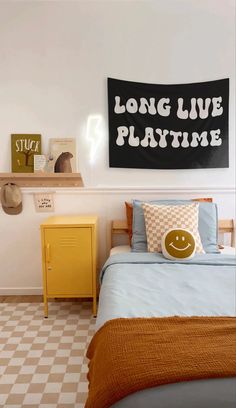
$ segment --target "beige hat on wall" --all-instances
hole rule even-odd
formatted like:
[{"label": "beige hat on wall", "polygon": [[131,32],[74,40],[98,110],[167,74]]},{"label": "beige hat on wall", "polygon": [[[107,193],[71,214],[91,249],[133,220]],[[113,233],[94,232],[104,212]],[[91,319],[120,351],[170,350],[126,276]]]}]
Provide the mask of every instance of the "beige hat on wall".
[{"label": "beige hat on wall", "polygon": [[22,197],[20,189],[16,184],[11,183],[7,183],[1,187],[1,202],[3,210],[8,214],[13,215],[21,213],[22,209]]}]

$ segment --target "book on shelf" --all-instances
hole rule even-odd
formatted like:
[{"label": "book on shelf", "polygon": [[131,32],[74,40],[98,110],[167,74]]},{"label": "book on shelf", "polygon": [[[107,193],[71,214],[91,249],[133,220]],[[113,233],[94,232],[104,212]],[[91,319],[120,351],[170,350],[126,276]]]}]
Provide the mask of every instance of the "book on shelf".
[{"label": "book on shelf", "polygon": [[41,155],[41,134],[11,134],[11,152],[12,172],[21,173],[34,173],[34,155]]},{"label": "book on shelf", "polygon": [[52,162],[49,157],[49,155],[34,155],[34,173],[38,174],[47,173],[54,173],[53,163]]},{"label": "book on shelf", "polygon": [[53,169],[53,173],[74,173],[77,171],[76,160],[76,142],[75,138],[51,138],[49,141],[49,160]]}]

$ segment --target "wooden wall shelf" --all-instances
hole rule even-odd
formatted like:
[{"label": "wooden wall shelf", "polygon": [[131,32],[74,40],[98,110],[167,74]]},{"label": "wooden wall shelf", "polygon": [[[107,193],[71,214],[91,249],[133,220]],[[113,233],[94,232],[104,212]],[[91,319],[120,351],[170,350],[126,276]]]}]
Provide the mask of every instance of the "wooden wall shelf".
[{"label": "wooden wall shelf", "polygon": [[10,183],[14,183],[22,187],[82,187],[84,186],[82,178],[80,173],[45,173],[41,174],[33,173],[0,173],[0,188],[3,184]]}]

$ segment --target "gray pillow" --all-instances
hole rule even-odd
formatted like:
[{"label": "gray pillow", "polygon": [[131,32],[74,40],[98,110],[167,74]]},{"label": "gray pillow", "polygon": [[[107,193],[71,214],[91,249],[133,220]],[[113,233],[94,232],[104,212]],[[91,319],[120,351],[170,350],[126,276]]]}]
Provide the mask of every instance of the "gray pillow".
[{"label": "gray pillow", "polygon": [[[202,244],[206,253],[219,253],[218,244],[218,218],[217,207],[215,203],[205,202],[198,202],[199,206],[199,225],[198,223],[200,237],[201,237]],[[142,206],[143,201],[137,200],[133,200],[133,223],[132,228],[133,232],[132,239],[132,252],[147,252],[147,241],[144,214]],[[153,204],[166,205],[179,205],[194,202],[191,200],[154,200],[152,201],[145,201]]]}]

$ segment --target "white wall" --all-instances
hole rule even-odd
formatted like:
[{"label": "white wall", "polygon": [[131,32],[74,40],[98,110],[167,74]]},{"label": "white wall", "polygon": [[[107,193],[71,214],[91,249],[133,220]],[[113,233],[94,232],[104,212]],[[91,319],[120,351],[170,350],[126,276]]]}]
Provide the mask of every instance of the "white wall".
[{"label": "white wall", "polygon": [[[198,195],[213,195],[219,206],[221,217],[233,217],[235,210],[234,192],[235,184],[235,103],[234,99],[235,79],[235,21],[235,4],[233,0],[164,0],[142,1],[0,1],[0,172],[10,171],[10,133],[42,133],[43,149],[47,153],[47,142],[50,137],[76,137],[77,141],[79,165],[87,191],[74,189],[58,190],[56,197],[56,213],[98,213],[100,217],[100,263],[105,259],[106,245],[101,243],[108,219],[124,216],[123,199],[141,197],[143,193],[146,198],[174,196],[191,197]],[[230,167],[226,169],[172,170],[152,170],[108,169],[108,141],[106,80],[107,76],[134,81],[156,83],[183,83],[204,81],[230,77],[230,117],[229,130],[230,152]],[[1,262],[0,287],[6,291],[40,288],[41,284],[39,229],[40,220],[46,216],[35,214],[31,190],[23,189],[24,209],[21,215],[9,218],[0,208],[0,256]],[[99,138],[93,128],[88,128],[88,119],[91,127],[98,117],[100,121]],[[91,140],[98,140],[95,153],[91,148]]]}]

